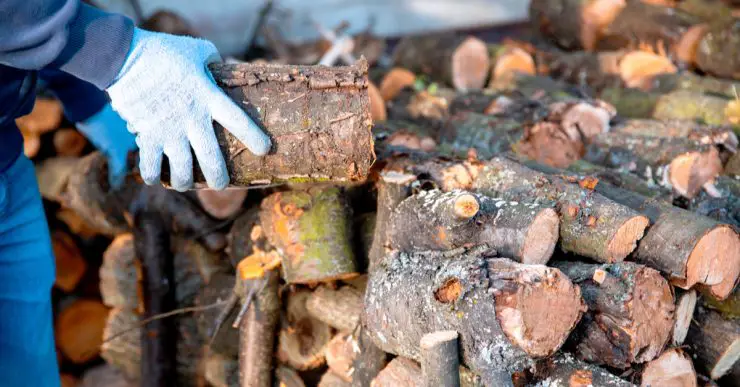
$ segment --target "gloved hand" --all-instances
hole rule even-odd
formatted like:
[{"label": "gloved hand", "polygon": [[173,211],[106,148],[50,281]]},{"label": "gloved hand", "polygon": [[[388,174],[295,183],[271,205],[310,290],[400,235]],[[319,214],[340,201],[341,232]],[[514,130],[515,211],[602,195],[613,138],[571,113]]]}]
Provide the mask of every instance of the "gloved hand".
[{"label": "gloved hand", "polygon": [[136,141],[139,147],[140,171],[143,180],[148,184],[154,184],[160,181],[162,154],[168,155],[172,187],[180,191],[187,190],[193,184],[191,146],[209,186],[214,189],[224,189],[229,183],[228,172],[213,129],[212,120],[216,120],[236,137],[255,155],[265,155],[272,146],[269,137],[248,117],[246,113],[219,89],[207,68],[210,63],[220,61],[220,57],[214,45],[205,40],[146,31],[136,28],[134,34],[131,49],[119,74],[107,91],[111,98],[113,107],[129,124],[129,130],[137,134]]},{"label": "gloved hand", "polygon": [[109,182],[112,188],[119,188],[123,182],[128,171],[127,162],[127,157],[129,152],[136,149],[136,143],[135,136],[127,130],[127,124],[113,109],[110,104],[106,104],[102,110],[84,121],[76,124],[77,129],[86,136],[91,143],[107,157],[108,163]]}]

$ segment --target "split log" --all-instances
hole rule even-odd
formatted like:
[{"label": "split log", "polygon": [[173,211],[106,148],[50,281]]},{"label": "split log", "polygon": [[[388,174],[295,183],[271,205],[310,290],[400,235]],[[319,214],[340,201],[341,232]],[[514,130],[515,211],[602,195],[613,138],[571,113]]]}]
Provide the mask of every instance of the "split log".
[{"label": "split log", "polygon": [[65,292],[71,292],[76,288],[87,270],[87,264],[80,250],[72,237],[60,230],[54,230],[52,233],[52,244],[55,260],[56,275],[55,286]]},{"label": "split log", "polygon": [[412,360],[402,357],[397,357],[390,362],[378,375],[372,382],[371,387],[393,387],[397,386],[418,387],[424,387],[423,378],[421,368],[417,363]]},{"label": "split log", "polygon": [[344,333],[337,333],[326,346],[325,353],[326,362],[330,371],[340,378],[348,383],[352,382],[352,375],[354,372],[352,366],[356,358],[355,349],[357,342],[352,334]]},{"label": "split log", "polygon": [[662,352],[670,337],[674,322],[674,300],[670,285],[656,270],[630,262],[624,262],[606,265],[589,264],[577,262],[557,262],[552,265],[559,269],[581,288],[588,310],[572,339],[581,358],[587,361],[623,369],[629,367],[631,363],[641,363],[652,360]]},{"label": "split log", "polygon": [[342,332],[354,332],[358,326],[363,306],[363,296],[364,292],[351,286],[343,286],[336,290],[326,286],[320,286],[311,293],[305,301],[307,310],[313,318],[317,319]]},{"label": "split log", "polygon": [[559,231],[559,219],[556,211],[546,205],[518,203],[463,191],[443,192],[439,190],[423,191],[406,199],[399,204],[391,216],[389,232],[389,244],[391,248],[408,252],[422,250],[444,250],[485,243],[502,255],[523,263],[534,264],[544,264],[550,259],[558,239]]},{"label": "split log", "polygon": [[36,98],[31,112],[25,116],[19,117],[14,121],[22,133],[30,134],[37,137],[43,134],[58,128],[62,121],[63,117],[63,108],[59,100],[50,98]]},{"label": "split log", "polygon": [[621,261],[634,250],[649,223],[648,218],[625,206],[617,203],[593,191],[586,182],[581,186],[573,185],[558,177],[549,177],[513,161],[497,157],[480,166],[473,184],[473,189],[487,195],[528,203],[550,204],[559,210],[560,220],[560,237],[559,246],[564,251],[588,257],[600,262],[609,263]]},{"label": "split log", "polygon": [[557,386],[578,387],[598,386],[601,387],[635,387],[635,385],[614,375],[602,368],[579,360],[572,355],[564,352],[553,357],[549,358],[537,363],[534,369],[534,377],[537,382],[532,386],[539,387]]},{"label": "split log", "polygon": [[215,352],[210,352],[205,356],[204,373],[204,379],[214,387],[233,387],[238,385],[238,361],[234,358]]},{"label": "split log", "polygon": [[694,313],[697,302],[697,293],[694,289],[687,291],[677,291],[677,302],[676,302],[674,323],[672,337],[672,345],[676,347],[681,346],[686,338]]},{"label": "split log", "polygon": [[206,189],[196,190],[196,194],[199,202],[204,211],[210,215],[218,219],[226,219],[232,217],[240,210],[249,190],[242,188],[228,188],[222,191],[218,191],[210,189]]},{"label": "split log", "polygon": [[698,367],[709,375],[711,379],[716,380],[727,374],[740,359],[740,325],[736,320],[724,320],[719,313],[699,307],[696,312],[687,337],[687,343]]},{"label": "split log", "polygon": [[[740,274],[740,238],[735,230],[730,226],[673,206],[660,199],[649,198],[631,191],[616,187],[605,182],[596,180],[589,176],[566,176],[574,185],[588,183],[594,186],[594,191],[614,201],[637,211],[650,219],[651,225],[640,242],[633,256],[635,261],[659,270],[669,276],[673,284],[688,289],[699,283],[709,286],[712,296],[721,299],[727,298],[732,291]],[[543,172],[561,176],[563,172],[545,166],[527,162],[527,165]]]},{"label": "split log", "polygon": [[697,387],[697,376],[691,360],[688,355],[678,348],[674,348],[666,351],[659,357],[649,362],[646,366],[642,373],[642,379],[641,386],[646,387],[671,386],[680,387]]},{"label": "split log", "polygon": [[722,163],[719,152],[713,144],[702,144],[686,138],[672,137],[647,137],[619,131],[616,131],[594,137],[589,145],[584,159],[590,162],[610,168],[625,170],[644,177],[655,184],[670,187],[678,194],[687,198],[692,198],[696,196],[705,184],[712,182],[722,171]]},{"label": "split log", "polygon": [[331,370],[329,370],[323,374],[318,384],[318,387],[350,387],[351,383],[348,382],[336,374]]},{"label": "split log", "polygon": [[[216,124],[216,134],[229,171],[231,186],[244,186],[286,182],[351,182],[365,179],[374,158],[371,131],[370,102],[368,96],[367,62],[362,59],[350,67],[294,66],[244,64],[212,64],[210,68],[217,82],[234,101],[246,104],[245,109],[263,128],[272,139],[272,153],[261,157],[253,155],[232,135]],[[197,166],[194,174],[197,188],[205,180]]]},{"label": "split log", "polygon": [[[134,241],[135,253],[140,262],[142,282],[143,319],[150,318],[175,309],[174,268],[172,254],[170,250],[170,234],[159,214],[147,206],[139,209],[134,213]],[[177,327],[172,319],[159,319],[151,322],[141,329],[141,381],[143,387],[164,386],[176,377],[176,367]]]},{"label": "split log", "polygon": [[98,301],[83,299],[75,301],[60,311],[56,319],[55,328],[56,344],[62,354],[74,364],[83,364],[93,359],[99,355],[105,326],[109,311],[107,307]]},{"label": "split log", "polygon": [[[363,322],[376,345],[387,352],[421,361],[419,342],[424,334],[439,330],[455,330],[460,336],[462,362],[482,378],[485,385],[511,385],[511,372],[519,371],[531,365],[532,359],[551,355],[561,346],[585,309],[579,290],[558,270],[539,265],[520,264],[507,259],[488,259],[484,252],[489,250],[485,245],[470,251],[460,249],[447,252],[422,252],[412,253],[392,252],[385,265],[378,267],[370,279],[365,297]],[[539,304],[545,301],[550,307]]]},{"label": "split log", "polygon": [[408,37],[403,39],[394,50],[393,59],[394,66],[405,68],[415,73],[422,73],[430,76],[433,80],[441,82],[451,86],[458,90],[482,89],[489,74],[490,62],[488,48],[484,42],[474,37],[451,34],[433,34],[422,36]]},{"label": "split log", "polygon": [[396,67],[388,71],[383,78],[380,84],[379,89],[381,95],[384,101],[392,101],[404,88],[413,86],[416,80],[416,75],[412,72],[404,68]]},{"label": "split log", "polygon": [[343,191],[334,187],[316,187],[303,190],[274,193],[261,202],[260,221],[267,240],[281,253],[283,275],[287,283],[308,283],[349,278],[358,275],[352,242],[351,208],[348,204]]},{"label": "split log", "polygon": [[400,202],[404,200],[410,193],[410,183],[416,179],[416,176],[408,174],[398,173],[390,171],[387,172],[383,171],[380,174],[377,184],[377,212],[373,240],[368,257],[369,264],[368,270],[372,271],[376,265],[380,263],[386,254],[386,249],[388,246],[388,235],[390,219],[393,212]]},{"label": "split log", "polygon": [[[251,279],[239,278],[238,281],[242,281],[239,293],[243,305],[249,303],[248,309],[239,324],[239,387],[268,387],[272,386],[273,353],[274,355],[276,330],[280,312],[280,304],[278,291],[279,281],[279,273],[275,270],[268,270],[261,279]],[[239,273],[240,278],[243,273]]]},{"label": "split log", "polygon": [[79,156],[87,145],[87,141],[85,137],[76,130],[69,128],[63,128],[54,132],[53,141],[54,147],[58,155],[65,156]]},{"label": "split log", "polygon": [[306,370],[318,368],[325,363],[324,351],[332,336],[330,327],[322,321],[312,316],[307,309],[307,301],[311,296],[311,292],[307,290],[296,290],[288,295],[286,303],[286,320],[283,328],[279,331],[277,350],[277,357],[279,361],[298,370]]},{"label": "split log", "polygon": [[456,387],[460,386],[459,366],[458,335],[456,331],[437,331],[423,336],[420,342],[422,379],[423,378],[423,386],[430,387],[441,386]]}]

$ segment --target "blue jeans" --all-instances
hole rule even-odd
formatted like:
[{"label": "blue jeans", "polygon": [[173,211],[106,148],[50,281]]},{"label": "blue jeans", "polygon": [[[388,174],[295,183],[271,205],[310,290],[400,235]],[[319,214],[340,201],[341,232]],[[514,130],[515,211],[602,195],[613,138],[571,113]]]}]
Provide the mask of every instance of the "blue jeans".
[{"label": "blue jeans", "polygon": [[54,338],[51,298],[51,291],[55,278],[55,263],[48,226],[32,163],[25,155],[21,154],[16,161],[0,174],[0,386],[5,387],[27,386],[56,387],[60,385]]}]

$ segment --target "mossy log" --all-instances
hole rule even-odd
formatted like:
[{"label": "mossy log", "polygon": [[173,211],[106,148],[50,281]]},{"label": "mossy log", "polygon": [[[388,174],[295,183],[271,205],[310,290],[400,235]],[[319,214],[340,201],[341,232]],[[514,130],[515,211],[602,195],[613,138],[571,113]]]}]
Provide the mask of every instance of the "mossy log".
[{"label": "mossy log", "polygon": [[697,387],[697,376],[691,359],[685,352],[678,348],[673,348],[667,350],[657,358],[649,362],[646,366],[641,375],[641,386],[647,387],[658,386]]},{"label": "mossy log", "polygon": [[348,278],[358,275],[356,262],[352,242],[352,211],[341,189],[333,187],[314,187],[309,189],[274,193],[262,201],[260,215],[260,223],[267,239],[281,255],[283,276],[287,283],[308,283]]},{"label": "mossy log", "polygon": [[362,303],[364,292],[357,289],[351,286],[347,285],[336,289],[325,286],[321,286],[315,289],[306,300],[306,307],[311,316],[342,332],[354,332],[358,326],[363,306]]},{"label": "mossy log", "polygon": [[[740,274],[740,238],[732,226],[720,223],[712,219],[678,208],[658,198],[650,198],[596,179],[591,176],[570,175],[565,177],[574,185],[588,183],[594,185],[594,191],[614,201],[630,208],[649,218],[651,225],[645,233],[633,255],[635,261],[659,270],[669,276],[673,284],[688,289],[697,284],[707,285],[712,296],[721,299],[727,298],[732,291]],[[531,167],[549,174],[562,176],[564,172],[543,165],[524,161]]]},{"label": "mossy log", "polygon": [[534,367],[533,375],[535,382],[530,385],[537,387],[560,386],[575,387],[597,386],[602,387],[636,387],[635,385],[611,373],[603,368],[594,365],[580,360],[569,353],[565,352],[539,362]]},{"label": "mossy log", "polygon": [[576,262],[556,262],[552,265],[559,269],[581,288],[588,309],[579,327],[571,338],[579,356],[586,361],[618,368],[627,368],[633,363],[641,363],[652,360],[662,352],[670,337],[674,323],[674,301],[671,287],[658,271],[639,264],[624,262],[606,265],[599,265]]},{"label": "mossy log", "polygon": [[311,315],[307,308],[307,302],[313,292],[305,289],[297,289],[287,295],[285,302],[285,317],[282,328],[278,334],[277,357],[280,362],[298,370],[306,370],[318,368],[325,363],[324,351],[332,337],[331,327],[327,324]]},{"label": "mossy log", "polygon": [[[216,81],[232,99],[245,108],[248,114],[255,119],[272,139],[273,147],[268,155],[260,157],[253,155],[229,132],[216,124],[216,134],[229,171],[231,186],[245,186],[297,181],[302,182],[351,182],[365,179],[374,157],[371,133],[370,103],[368,93],[367,62],[361,59],[352,67],[295,66],[260,64],[214,64],[209,67]],[[197,187],[206,180],[196,165],[194,174]]]},{"label": "mossy log", "polygon": [[439,190],[423,191],[406,199],[397,206],[390,219],[389,244],[391,248],[409,252],[421,250],[444,250],[485,243],[497,251],[498,255],[510,257],[518,262],[536,264],[546,264],[553,252],[559,236],[559,220],[557,212],[548,206],[513,202],[464,191],[443,192]]},{"label": "mossy log", "polygon": [[705,297],[703,300],[703,305],[718,312],[726,319],[732,319],[736,320],[740,319],[740,287],[736,287],[730,296],[723,300],[718,300],[711,297]]},{"label": "mossy log", "polygon": [[561,346],[585,309],[579,290],[558,270],[539,265],[525,265],[506,259],[489,259],[484,252],[489,249],[484,246],[468,251],[461,249],[444,252],[391,253],[384,265],[378,267],[370,279],[365,297],[363,323],[376,345],[387,352],[421,361],[419,342],[424,334],[440,330],[453,330],[459,333],[462,362],[482,378],[485,385],[511,385],[511,372],[522,370],[531,365],[532,359],[551,355]]},{"label": "mossy log", "polygon": [[280,312],[279,287],[279,273],[275,270],[267,270],[263,278],[257,279],[238,279],[241,283],[238,294],[244,308],[245,303],[249,303],[246,311],[239,324],[239,386],[244,387],[271,387],[273,379],[273,367],[276,335]]},{"label": "mossy log", "polygon": [[594,137],[588,146],[584,159],[592,163],[633,173],[642,176],[655,184],[670,187],[678,194],[689,199],[695,197],[703,187],[721,173],[723,167],[719,151],[713,144],[705,144],[682,137],[649,137],[615,129],[615,131]]},{"label": "mossy log", "polygon": [[423,36],[406,37],[394,48],[393,61],[395,66],[405,68],[415,73],[428,75],[434,80],[452,86],[458,90],[482,89],[488,77],[490,66],[490,60],[488,48],[484,42],[474,37],[454,34],[430,34]]},{"label": "mossy log", "polygon": [[695,363],[699,369],[706,373],[711,379],[716,380],[727,374],[740,359],[740,323],[736,320],[726,320],[717,312],[700,307],[697,310],[687,338],[689,349],[696,359]]}]

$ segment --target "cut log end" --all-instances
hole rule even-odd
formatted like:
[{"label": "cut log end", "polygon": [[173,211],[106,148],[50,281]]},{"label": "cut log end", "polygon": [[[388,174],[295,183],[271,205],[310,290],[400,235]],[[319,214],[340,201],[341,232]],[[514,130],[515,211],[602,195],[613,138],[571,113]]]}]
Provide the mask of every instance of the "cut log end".
[{"label": "cut log end", "polygon": [[103,334],[108,316],[109,309],[100,302],[92,300],[78,300],[60,312],[56,322],[55,333],[57,345],[66,358],[76,364],[82,364],[95,358],[99,354],[103,340]]},{"label": "cut log end", "polygon": [[553,253],[559,237],[559,227],[560,221],[557,212],[551,208],[546,208],[541,210],[532,223],[527,232],[521,253],[522,263],[529,264],[544,264],[548,262]]},{"label": "cut log end", "polygon": [[644,267],[635,272],[635,284],[632,296],[632,303],[633,330],[626,332],[633,335],[630,343],[632,356],[635,362],[644,362],[653,359],[660,354],[668,340],[674,322],[673,315],[675,307],[670,287],[658,271]]},{"label": "cut log end", "polygon": [[469,219],[475,216],[479,212],[480,208],[480,204],[477,198],[473,194],[465,193],[467,194],[462,194],[457,197],[454,202],[453,211],[456,218],[464,220],[465,219]]},{"label": "cut log end", "polygon": [[732,291],[740,274],[740,239],[732,227],[725,225],[720,225],[713,228],[701,237],[691,252],[687,261],[686,280],[682,287],[689,288],[697,283],[701,283],[708,286],[713,296],[720,299],[726,298]]},{"label": "cut log end", "polygon": [[499,79],[517,74],[536,75],[536,66],[531,54],[518,47],[511,47],[497,57],[495,65],[493,66],[491,83],[492,82],[497,79]]},{"label": "cut log end", "polygon": [[666,351],[658,358],[648,363],[642,374],[642,381],[641,386],[647,387],[656,386],[697,387],[697,376],[690,358],[680,349],[675,348]]},{"label": "cut log end", "polygon": [[452,56],[452,82],[454,87],[459,90],[468,90],[481,89],[484,85],[487,78],[490,65],[490,59],[487,45],[479,39],[474,37],[469,37],[458,46]]},{"label": "cut log end", "polygon": [[416,79],[416,75],[412,72],[404,68],[396,67],[390,70],[384,77],[380,84],[379,88],[380,94],[385,101],[393,100],[398,94],[402,90],[406,87],[412,86]]},{"label": "cut log end", "polygon": [[242,204],[247,195],[248,190],[243,188],[229,188],[220,191],[209,189],[204,189],[196,190],[196,195],[203,209],[210,215],[219,219],[225,219],[230,217],[237,213],[242,206]]},{"label": "cut log end", "polygon": [[326,346],[332,338],[331,329],[327,324],[311,316],[306,307],[306,302],[312,293],[308,291],[300,291],[291,294],[288,300],[287,309],[287,314],[289,326],[280,332],[278,346],[278,357],[281,362],[285,363],[298,370],[304,370],[316,368],[322,365],[325,361],[324,350]]},{"label": "cut log end", "polygon": [[682,345],[688,332],[697,302],[697,292],[694,290],[690,290],[679,297],[676,308],[672,342],[674,346],[678,346]]},{"label": "cut log end", "polygon": [[572,106],[563,114],[562,121],[562,125],[572,140],[588,140],[597,135],[610,131],[610,121],[616,112],[613,107],[605,103],[601,106],[595,106],[590,103],[581,102]]},{"label": "cut log end", "polygon": [[378,89],[372,82],[368,82],[368,94],[370,102],[370,111],[372,120],[375,122],[385,121],[387,118],[387,112],[384,99],[383,98],[380,91]]},{"label": "cut log end", "polygon": [[87,144],[87,140],[81,133],[74,129],[68,128],[58,129],[54,134],[53,139],[54,148],[58,154],[64,156],[79,156],[82,152]]},{"label": "cut log end", "polygon": [[638,241],[642,238],[647,227],[649,226],[650,222],[648,218],[644,216],[635,216],[626,221],[617,231],[608,246],[610,262],[620,262],[636,248]]},{"label": "cut log end", "polygon": [[715,147],[711,147],[707,152],[690,152],[677,157],[670,163],[668,173],[668,179],[675,190],[680,194],[688,198],[692,198],[696,196],[705,184],[711,181],[722,172],[723,168],[719,153]]},{"label": "cut log end", "polygon": [[459,335],[456,331],[437,331],[424,335],[420,341],[420,347],[423,349],[427,349],[432,348],[442,343],[445,343],[457,339]]},{"label": "cut log end", "polygon": [[681,61],[687,64],[695,64],[697,49],[702,39],[708,31],[708,25],[704,24],[696,24],[698,25],[691,26],[681,37],[678,43],[675,47],[675,53],[677,58]]},{"label": "cut log end", "polygon": [[[580,318],[585,308],[580,295],[580,289],[576,286],[559,270],[538,265],[524,265],[510,266],[513,262],[506,260],[498,260],[491,271],[504,273],[516,279],[510,280],[516,284],[509,289],[495,293],[496,315],[502,329],[511,342],[521,348],[532,357],[542,357],[551,355],[559,348]],[[538,282],[532,279],[537,277],[541,278]]]},{"label": "cut log end", "polygon": [[645,51],[633,51],[624,55],[619,63],[619,71],[622,79],[627,87],[638,88],[648,88],[653,76],[660,74],[673,73],[677,73],[677,68],[669,58]]}]

